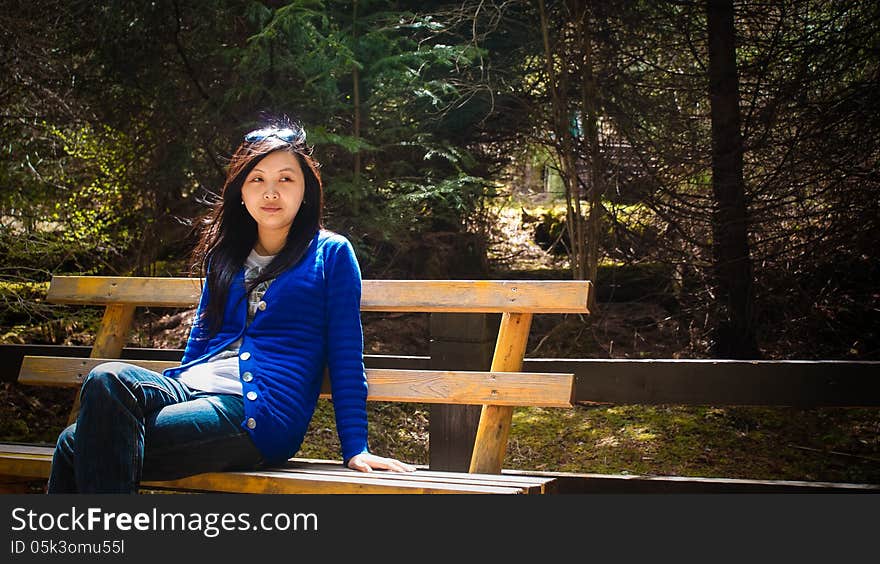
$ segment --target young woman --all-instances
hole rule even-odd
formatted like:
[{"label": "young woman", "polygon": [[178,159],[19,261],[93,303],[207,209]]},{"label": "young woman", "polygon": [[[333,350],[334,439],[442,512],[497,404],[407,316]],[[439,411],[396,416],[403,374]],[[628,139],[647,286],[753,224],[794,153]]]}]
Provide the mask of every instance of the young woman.
[{"label": "young woman", "polygon": [[204,472],[245,469],[282,463],[298,451],[315,408],[326,365],[330,375],[335,415],[344,464],[355,470],[414,471],[411,465],[369,453],[367,441],[366,394],[360,309],[361,273],[351,245],[343,236],[322,229],[323,194],[318,167],[305,143],[305,132],[297,125],[252,130],[231,158],[221,200],[207,216],[195,254],[207,275],[198,310],[180,366],[158,373],[120,362],[105,363],[93,369],[82,386],[77,421],[61,433],[56,446],[48,488],[49,493],[137,493],[140,481],[173,479]]}]

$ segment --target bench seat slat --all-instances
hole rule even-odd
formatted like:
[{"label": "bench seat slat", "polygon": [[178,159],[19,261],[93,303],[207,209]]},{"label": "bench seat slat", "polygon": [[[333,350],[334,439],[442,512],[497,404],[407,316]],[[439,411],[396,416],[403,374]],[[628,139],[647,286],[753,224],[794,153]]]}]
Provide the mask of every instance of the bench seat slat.
[{"label": "bench seat slat", "polygon": [[[556,313],[589,313],[592,286],[589,281],[551,280],[547,281],[443,280],[364,280],[362,286],[361,311],[443,312],[499,313],[504,312]],[[190,278],[71,276],[54,276],[46,298],[52,303],[90,305],[124,304],[154,307],[193,307],[198,303],[200,292],[200,278]]]},{"label": "bench seat slat", "polygon": [[[418,479],[423,482],[462,483],[489,485],[501,485],[526,488],[536,492],[545,488],[549,480],[545,477],[514,474],[494,475],[453,473],[441,471],[434,471],[418,465]],[[48,446],[5,444],[0,446],[0,470],[4,464],[3,459],[9,464],[13,459],[24,465],[29,465],[36,469],[29,474],[30,477],[45,478],[42,466],[46,459],[52,456],[53,448]],[[296,457],[288,461],[287,468],[301,474],[313,473],[350,477],[353,475],[352,471],[343,467],[340,461],[302,458]],[[388,480],[405,480],[412,475],[386,472],[373,475]]]},{"label": "bench seat slat", "polygon": [[[374,401],[423,402],[452,404],[532,406],[541,407],[570,407],[573,387],[573,375],[552,373],[427,371],[390,369],[367,369],[368,399]],[[68,387],[79,386],[93,367],[104,362],[117,361],[112,359],[36,356],[24,356],[18,380],[23,384]],[[172,361],[154,361],[126,360],[126,362],[159,372],[180,364]],[[327,381],[320,397],[329,398],[329,386]]]},{"label": "bench seat slat", "polygon": [[[315,464],[294,461],[287,468],[271,469],[248,472],[207,473],[176,480],[149,482],[143,482],[142,487],[160,489],[244,493],[353,493],[398,494],[402,493],[507,494],[543,493],[547,485],[553,482],[553,478],[535,477],[495,476],[449,472],[433,472],[420,470],[413,474],[401,474],[390,472],[375,472],[367,474],[341,468],[340,464]],[[33,479],[47,479],[51,466],[53,447],[2,445],[0,449],[0,474]]]},{"label": "bench seat slat", "polygon": [[[546,484],[545,478],[526,475],[513,475],[462,473],[443,471],[432,471],[423,467],[417,467],[419,479],[426,482],[449,483],[467,483],[491,485],[496,485],[500,484],[533,489],[537,492]],[[341,462],[335,461],[316,462],[312,460],[294,458],[287,462],[287,468],[300,473],[312,473],[351,477],[353,471],[343,467]],[[410,474],[390,472],[381,472],[374,475],[387,480],[407,480]]]}]

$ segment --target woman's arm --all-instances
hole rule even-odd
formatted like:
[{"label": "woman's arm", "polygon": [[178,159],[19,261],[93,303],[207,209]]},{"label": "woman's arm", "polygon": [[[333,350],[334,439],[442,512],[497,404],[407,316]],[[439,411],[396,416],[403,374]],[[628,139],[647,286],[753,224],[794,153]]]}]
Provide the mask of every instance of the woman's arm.
[{"label": "woman's arm", "polygon": [[328,289],[327,328],[328,364],[336,423],[342,448],[343,459],[348,467],[362,471],[370,471],[374,469],[387,469],[397,471],[413,471],[413,467],[393,459],[378,456],[369,452],[367,441],[367,421],[366,410],[367,384],[363,362],[363,335],[360,315],[361,273],[352,245],[341,236],[328,254]]},{"label": "woman's arm", "polygon": [[203,355],[206,351],[208,339],[202,326],[202,316],[208,303],[208,285],[204,282],[199,303],[185,348],[181,364],[185,364]]},{"label": "woman's arm", "polygon": [[333,405],[344,461],[349,462],[354,456],[368,452],[367,421],[366,410],[367,385],[363,362],[363,338],[360,314],[361,280],[360,270],[351,243],[339,236],[335,236],[334,240],[326,242],[330,246],[325,257],[327,292],[327,361],[330,378]]}]

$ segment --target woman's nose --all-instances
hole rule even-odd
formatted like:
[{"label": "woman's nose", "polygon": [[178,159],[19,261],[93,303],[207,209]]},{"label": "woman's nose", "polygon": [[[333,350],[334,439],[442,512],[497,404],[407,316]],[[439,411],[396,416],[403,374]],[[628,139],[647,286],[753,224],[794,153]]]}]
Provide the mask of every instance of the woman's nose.
[{"label": "woman's nose", "polygon": [[278,198],[278,193],[276,189],[272,186],[269,186],[265,192],[264,193],[263,198],[269,200],[274,200]]}]

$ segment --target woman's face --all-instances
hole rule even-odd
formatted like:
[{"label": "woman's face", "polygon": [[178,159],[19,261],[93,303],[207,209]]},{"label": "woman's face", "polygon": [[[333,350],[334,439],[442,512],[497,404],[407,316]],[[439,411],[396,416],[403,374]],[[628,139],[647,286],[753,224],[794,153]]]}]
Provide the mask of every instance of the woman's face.
[{"label": "woman's face", "polygon": [[301,206],[304,196],[305,182],[303,173],[297,157],[286,151],[281,150],[270,153],[264,157],[247,176],[242,187],[242,199],[247,210],[257,223],[259,233],[263,235],[271,233],[282,233],[286,236]]}]

